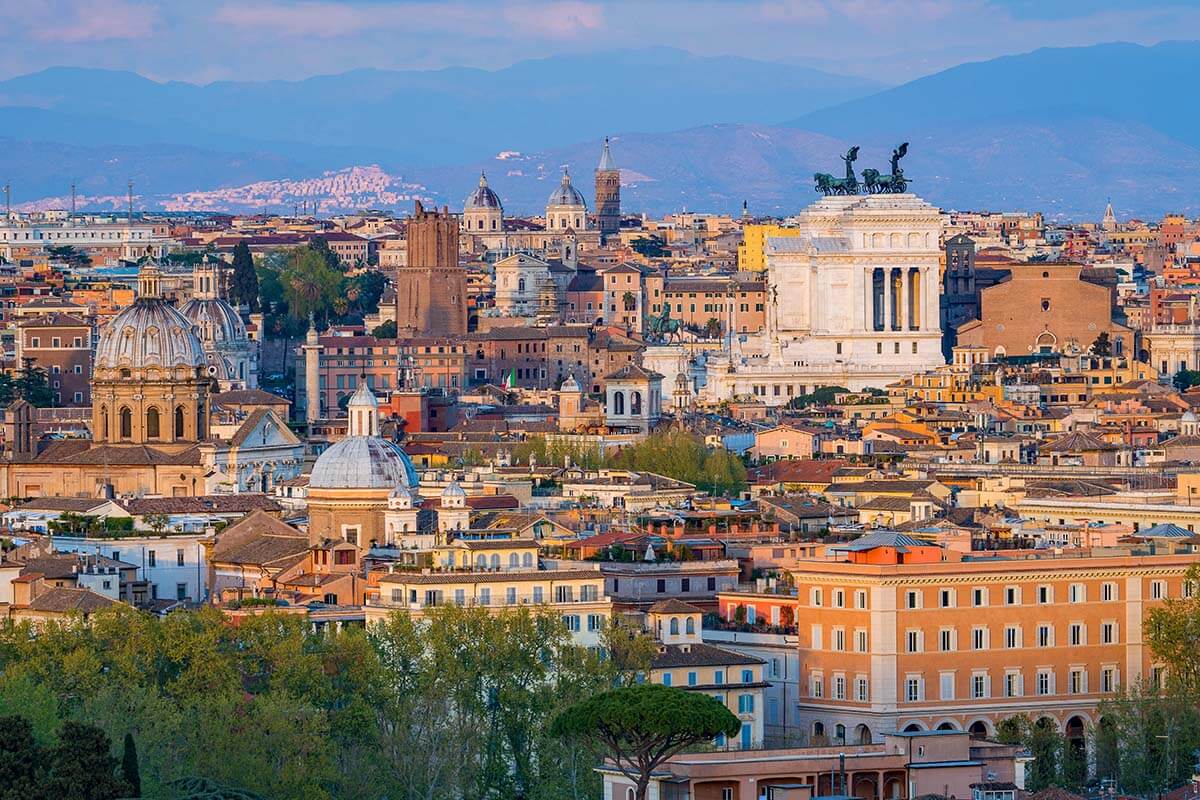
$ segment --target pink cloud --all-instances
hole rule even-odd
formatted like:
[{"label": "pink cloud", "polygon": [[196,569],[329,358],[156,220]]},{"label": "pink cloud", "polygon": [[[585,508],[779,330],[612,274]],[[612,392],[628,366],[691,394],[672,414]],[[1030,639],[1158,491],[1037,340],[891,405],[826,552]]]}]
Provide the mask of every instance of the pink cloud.
[{"label": "pink cloud", "polygon": [[124,0],[92,0],[78,4],[67,0],[50,0],[26,5],[14,6],[6,11],[9,22],[19,31],[23,30],[25,36],[35,41],[50,43],[83,43],[146,38],[154,34],[161,20],[159,10],[152,5]]},{"label": "pink cloud", "polygon": [[375,5],[355,6],[324,0],[297,3],[267,2],[260,3],[228,2],[218,8],[214,16],[216,22],[236,28],[298,38],[338,38],[373,30],[428,31],[494,36],[496,12],[519,33],[523,32],[544,38],[563,38],[603,27],[603,10],[598,4],[576,0],[560,0],[548,3],[498,1],[487,13],[481,13],[481,7],[458,2],[414,2],[397,5]]}]

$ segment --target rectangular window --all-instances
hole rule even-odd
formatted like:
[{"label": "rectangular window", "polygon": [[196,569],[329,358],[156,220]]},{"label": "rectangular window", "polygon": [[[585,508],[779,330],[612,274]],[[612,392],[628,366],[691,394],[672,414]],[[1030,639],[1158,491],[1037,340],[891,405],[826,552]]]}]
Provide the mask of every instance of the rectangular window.
[{"label": "rectangular window", "polygon": [[819,588],[813,588],[811,591],[811,605],[815,607],[821,607],[823,604],[823,599],[822,590]]},{"label": "rectangular window", "polygon": [[672,684],[672,678],[671,673],[665,672],[662,676],[662,685],[670,687]]},{"label": "rectangular window", "polygon": [[148,567],[152,568],[156,567],[156,552],[153,550],[147,550],[147,563]]},{"label": "rectangular window", "polygon": [[919,702],[922,698],[922,690],[920,678],[914,677],[908,677],[905,683],[905,693],[906,701],[912,703]]},{"label": "rectangular window", "polygon": [[954,700],[954,674],[951,672],[945,672],[940,674],[939,678],[940,690],[940,699],[945,701]]},{"label": "rectangular window", "polygon": [[814,650],[818,650],[822,649],[823,629],[821,625],[817,624],[813,624],[811,627],[811,648]]},{"label": "rectangular window", "polygon": [[846,648],[846,643],[845,630],[842,628],[836,628],[832,630],[833,636],[832,649],[835,651],[844,651]]},{"label": "rectangular window", "polygon": [[689,671],[687,674],[687,682],[688,686],[696,686],[698,682],[698,673],[695,671]]},{"label": "rectangular window", "polygon": [[838,675],[833,678],[833,699],[838,700],[845,700],[845,696],[846,680],[844,676]]},{"label": "rectangular window", "polygon": [[845,608],[845,599],[844,590],[838,589],[833,591],[833,607],[838,608]]},{"label": "rectangular window", "polygon": [[665,579],[658,579],[656,582],[656,589],[657,593],[664,593],[666,590],[666,583]]},{"label": "rectangular window", "polygon": [[906,650],[910,653],[916,653],[921,652],[921,632],[917,630],[908,630],[906,636]]},{"label": "rectangular window", "polygon": [[1116,690],[1116,671],[1115,667],[1109,666],[1101,668],[1101,691],[1105,693],[1110,693]]},{"label": "rectangular window", "polygon": [[459,606],[465,605],[465,589],[455,589],[454,594],[454,603]]},{"label": "rectangular window", "polygon": [[1086,693],[1087,689],[1086,671],[1081,669],[1072,669],[1069,674],[1069,693],[1074,694],[1081,694]]},{"label": "rectangular window", "polygon": [[1047,585],[1042,585],[1037,588],[1037,602],[1040,604],[1049,604],[1053,602],[1053,598],[1052,587]]},{"label": "rectangular window", "polygon": [[185,566],[185,551],[182,549],[177,549],[176,557],[177,566]]},{"label": "rectangular window", "polygon": [[864,677],[860,677],[856,679],[856,699],[860,702],[868,702],[869,698],[868,679]]},{"label": "rectangular window", "polygon": [[1166,585],[1165,581],[1159,580],[1153,580],[1150,585],[1150,599],[1155,600],[1160,600],[1166,598]]},{"label": "rectangular window", "polygon": [[920,609],[920,591],[910,591],[909,590],[906,595],[906,607],[909,609]]},{"label": "rectangular window", "polygon": [[1021,647],[1020,627],[1016,626],[1007,626],[1005,629],[1005,647],[1011,649]]},{"label": "rectangular window", "polygon": [[508,605],[515,605],[517,601],[517,589],[514,587],[506,587],[505,602]]},{"label": "rectangular window", "polygon": [[855,609],[867,609],[867,594],[865,590],[859,590],[855,592]]},{"label": "rectangular window", "polygon": [[1053,688],[1053,674],[1048,671],[1039,671],[1037,674],[1037,694],[1043,696],[1052,694]]},{"label": "rectangular window", "polygon": [[1037,647],[1048,647],[1053,646],[1053,628],[1051,625],[1044,624],[1037,626]]},{"label": "rectangular window", "polygon": [[951,652],[955,649],[954,644],[954,633],[953,629],[940,629],[939,634],[940,650],[943,652]]},{"label": "rectangular window", "polygon": [[491,588],[484,587],[479,589],[478,598],[480,604],[486,606],[491,604]]},{"label": "rectangular window", "polygon": [[714,682],[717,686],[723,684],[725,680],[724,675],[725,675],[724,670],[717,669],[714,673]]},{"label": "rectangular window", "polygon": [[1005,674],[1005,697],[1020,697],[1022,694],[1021,677],[1020,673],[1010,672]]},{"label": "rectangular window", "polygon": [[1076,583],[1078,584],[1071,584],[1069,588],[1069,601],[1072,603],[1079,603],[1086,602],[1086,585]]},{"label": "rectangular window", "polygon": [[1118,597],[1117,585],[1114,583],[1108,582],[1101,585],[1101,599],[1106,602],[1116,601]]},{"label": "rectangular window", "polygon": [[1117,624],[1112,621],[1106,621],[1101,624],[1101,643],[1106,645],[1117,644]]},{"label": "rectangular window", "polygon": [[973,605],[977,607],[988,606],[988,590],[985,588],[980,588],[978,587],[973,589],[972,595]]},{"label": "rectangular window", "polygon": [[988,649],[988,629],[985,627],[975,627],[972,632],[972,644],[974,650],[984,650]]},{"label": "rectangular window", "polygon": [[1071,623],[1068,628],[1069,634],[1069,642],[1071,646],[1081,646],[1086,644],[1086,627],[1081,623]]},{"label": "rectangular window", "polygon": [[986,674],[974,674],[972,677],[972,697],[975,699],[982,699],[988,697],[988,682]]},{"label": "rectangular window", "polygon": [[866,629],[855,629],[855,651],[857,652],[864,653],[868,651],[868,633]]},{"label": "rectangular window", "polygon": [[814,674],[811,679],[810,693],[813,698],[819,699],[823,697],[823,677],[818,674]]},{"label": "rectangular window", "polygon": [[1019,587],[1011,586],[1005,588],[1005,601],[1006,605],[1020,605],[1021,601],[1021,593]]},{"label": "rectangular window", "polygon": [[939,593],[939,599],[940,607],[945,608],[950,608],[955,606],[955,592],[950,589],[942,589]]}]

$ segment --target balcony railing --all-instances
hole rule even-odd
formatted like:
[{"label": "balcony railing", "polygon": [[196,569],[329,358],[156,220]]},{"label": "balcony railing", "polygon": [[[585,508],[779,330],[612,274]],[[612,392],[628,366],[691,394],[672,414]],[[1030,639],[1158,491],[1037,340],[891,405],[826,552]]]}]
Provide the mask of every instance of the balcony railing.
[{"label": "balcony railing", "polygon": [[393,608],[406,608],[410,610],[419,610],[443,605],[472,606],[495,608],[529,605],[536,606],[540,605],[553,606],[583,604],[611,603],[611,599],[602,595],[578,595],[564,596],[520,594],[513,597],[506,595],[498,595],[487,598],[477,597],[465,597],[460,601],[452,597],[441,596],[429,602],[427,598],[421,597],[415,602],[387,596],[369,600],[368,605]]}]

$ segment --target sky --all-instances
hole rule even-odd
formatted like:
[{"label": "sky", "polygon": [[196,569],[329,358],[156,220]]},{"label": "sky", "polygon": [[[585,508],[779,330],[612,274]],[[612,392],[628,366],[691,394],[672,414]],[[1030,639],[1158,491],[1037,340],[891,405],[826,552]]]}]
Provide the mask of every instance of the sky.
[{"label": "sky", "polygon": [[154,79],[190,81],[295,79],[362,68],[429,69],[459,66],[502,68],[518,61],[563,53],[666,45],[708,55],[721,54],[795,63],[897,83],[958,64],[1049,46],[1078,46],[1118,40],[1150,45],[1168,39],[1200,38],[1200,4],[1193,0],[761,0],[265,0],[0,0],[0,79],[59,65],[130,70]]}]

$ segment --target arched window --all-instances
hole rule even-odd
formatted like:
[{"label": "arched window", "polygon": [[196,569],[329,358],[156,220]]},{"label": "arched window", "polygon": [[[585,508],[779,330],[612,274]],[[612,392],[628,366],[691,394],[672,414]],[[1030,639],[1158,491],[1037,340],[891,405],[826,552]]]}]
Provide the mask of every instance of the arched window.
[{"label": "arched window", "polygon": [[486,555],[480,554],[477,557],[477,566],[480,570],[486,568],[487,564],[487,560]]},{"label": "arched window", "polygon": [[630,397],[630,414],[633,416],[640,416],[642,412],[642,398],[641,393],[637,391],[632,391]]},{"label": "arched window", "polygon": [[519,554],[515,553],[511,553],[509,560],[509,568],[516,568],[520,566],[520,559]]},{"label": "arched window", "polygon": [[490,564],[493,569],[499,569],[500,565],[500,556],[497,554],[493,554],[490,559]]},{"label": "arched window", "polygon": [[157,409],[153,407],[147,410],[146,417],[146,434],[147,438],[158,438],[160,434],[159,413]]},{"label": "arched window", "polygon": [[669,628],[670,634],[674,636],[679,634],[679,625],[678,618],[674,617],[670,619]]},{"label": "arched window", "polygon": [[109,436],[109,427],[108,410],[106,406],[101,406],[100,413],[101,435],[101,440],[107,440]]},{"label": "arched window", "polygon": [[625,415],[625,400],[624,393],[620,391],[614,392],[613,407],[613,414],[618,415]]},{"label": "arched window", "polygon": [[685,624],[685,632],[690,635],[695,633],[695,623],[693,617],[687,617]]},{"label": "arched window", "polygon": [[835,727],[835,739],[837,744],[844,744],[845,742],[846,729],[844,724],[839,723]]},{"label": "arched window", "polygon": [[527,552],[522,555],[522,566],[528,568],[533,566],[532,553]]},{"label": "arched window", "polygon": [[518,292],[524,293],[526,289],[526,282],[524,278],[518,278]]},{"label": "arched window", "polygon": [[132,411],[127,407],[122,407],[120,411],[120,437],[123,439],[130,439],[132,436]]},{"label": "arched window", "polygon": [[175,438],[184,438],[184,411],[182,406],[177,406],[174,412],[174,432]]}]

